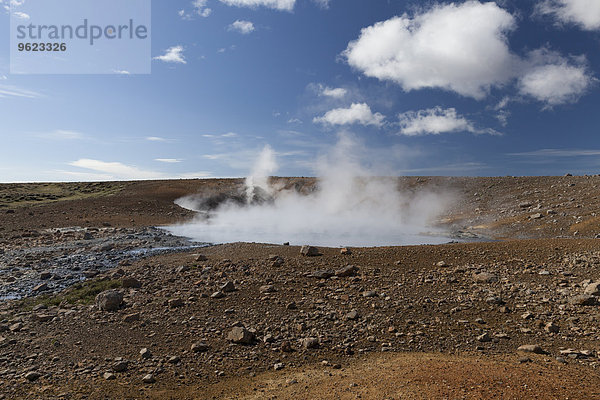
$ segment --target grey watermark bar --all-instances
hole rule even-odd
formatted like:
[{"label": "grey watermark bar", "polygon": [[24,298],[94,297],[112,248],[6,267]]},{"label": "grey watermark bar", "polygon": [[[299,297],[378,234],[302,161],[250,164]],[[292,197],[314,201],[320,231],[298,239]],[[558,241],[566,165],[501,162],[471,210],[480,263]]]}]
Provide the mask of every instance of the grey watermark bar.
[{"label": "grey watermark bar", "polygon": [[10,74],[149,74],[151,70],[151,0],[26,0],[19,2],[12,2],[10,13]]}]

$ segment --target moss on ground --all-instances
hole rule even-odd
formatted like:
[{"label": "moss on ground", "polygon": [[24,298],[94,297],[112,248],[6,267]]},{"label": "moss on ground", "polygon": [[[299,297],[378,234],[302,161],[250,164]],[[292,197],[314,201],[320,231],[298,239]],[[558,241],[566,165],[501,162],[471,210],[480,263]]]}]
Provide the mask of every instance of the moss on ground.
[{"label": "moss on ground", "polygon": [[25,299],[21,301],[20,308],[30,310],[39,305],[43,305],[47,307],[57,306],[63,302],[70,304],[79,304],[88,305],[93,303],[97,294],[107,290],[123,287],[120,280],[91,280],[79,283],[60,293],[51,295],[41,295],[34,297]]}]

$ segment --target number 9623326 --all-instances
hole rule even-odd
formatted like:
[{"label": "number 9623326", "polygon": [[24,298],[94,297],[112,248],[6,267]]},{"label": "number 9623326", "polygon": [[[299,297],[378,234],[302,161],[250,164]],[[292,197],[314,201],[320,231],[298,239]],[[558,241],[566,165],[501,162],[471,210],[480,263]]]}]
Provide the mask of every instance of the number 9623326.
[{"label": "number 9623326", "polygon": [[17,47],[18,51],[37,52],[63,52],[67,50],[66,43],[54,43],[46,42],[48,43],[41,42],[43,43],[18,43]]}]

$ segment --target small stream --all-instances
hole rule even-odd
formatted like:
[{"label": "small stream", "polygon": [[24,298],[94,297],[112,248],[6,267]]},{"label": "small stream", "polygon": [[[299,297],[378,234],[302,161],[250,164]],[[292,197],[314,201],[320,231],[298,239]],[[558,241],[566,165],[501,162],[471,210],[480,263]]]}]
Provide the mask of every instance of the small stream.
[{"label": "small stream", "polygon": [[128,229],[116,228],[89,229],[76,227],[37,231],[34,235],[0,250],[0,301],[22,298],[43,293],[53,293],[116,267],[125,260],[132,262],[144,258],[162,254],[181,252],[208,246],[208,243],[200,243],[172,235],[164,230],[157,228]]}]

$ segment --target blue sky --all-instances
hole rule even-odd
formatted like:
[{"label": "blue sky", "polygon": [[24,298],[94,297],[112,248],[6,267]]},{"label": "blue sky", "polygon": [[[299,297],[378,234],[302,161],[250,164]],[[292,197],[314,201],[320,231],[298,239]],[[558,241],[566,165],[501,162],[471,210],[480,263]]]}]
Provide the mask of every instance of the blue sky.
[{"label": "blue sky", "polygon": [[160,0],[152,1],[152,73],[148,75],[123,74],[101,75],[13,75],[9,74],[9,0],[0,0],[0,27],[8,37],[0,43],[0,175],[1,182],[245,176],[260,150],[268,143],[276,151],[280,168],[277,175],[314,176],[314,160],[331,150],[341,132],[353,136],[363,150],[363,162],[381,173],[417,175],[469,175],[474,176],[600,174],[600,86],[600,2],[592,0],[425,2],[393,0]]}]

